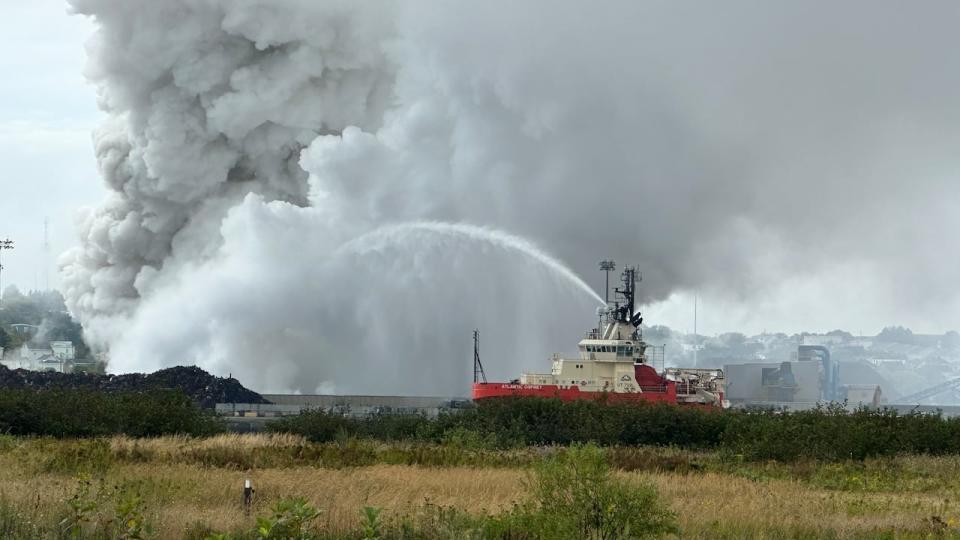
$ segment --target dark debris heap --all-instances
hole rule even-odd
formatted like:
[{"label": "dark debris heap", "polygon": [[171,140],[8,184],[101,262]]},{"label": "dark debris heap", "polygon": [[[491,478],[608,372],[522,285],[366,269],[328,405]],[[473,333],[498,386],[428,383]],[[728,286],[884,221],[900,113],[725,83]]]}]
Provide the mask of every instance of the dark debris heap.
[{"label": "dark debris heap", "polygon": [[10,388],[23,389],[89,389],[110,392],[139,392],[161,389],[171,389],[180,390],[204,408],[213,408],[216,403],[268,403],[261,395],[244,387],[236,379],[218,377],[210,374],[198,367],[176,367],[160,370],[151,374],[136,373],[119,375],[103,375],[84,373],[63,373],[30,371],[19,369],[13,371],[0,364],[0,389]]}]

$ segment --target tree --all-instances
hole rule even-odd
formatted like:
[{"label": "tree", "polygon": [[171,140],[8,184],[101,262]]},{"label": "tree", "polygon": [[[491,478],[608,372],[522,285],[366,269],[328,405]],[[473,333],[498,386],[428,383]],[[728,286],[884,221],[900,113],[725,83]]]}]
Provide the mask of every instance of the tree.
[{"label": "tree", "polygon": [[945,348],[955,350],[960,348],[960,334],[956,331],[951,330],[947,332],[944,336],[942,343]]},{"label": "tree", "polygon": [[744,334],[736,332],[721,334],[720,338],[724,343],[727,347],[735,349],[742,347],[745,343],[747,338]]},{"label": "tree", "polygon": [[6,349],[10,346],[11,340],[11,336],[6,332],[7,331],[0,326],[0,349]]},{"label": "tree", "polygon": [[843,339],[848,341],[854,339],[854,336],[849,332],[838,329],[826,333],[826,335],[831,336],[837,336]]},{"label": "tree", "polygon": [[3,289],[2,298],[4,302],[14,302],[19,301],[25,299],[25,297],[20,291],[16,285],[10,285]]},{"label": "tree", "polygon": [[71,341],[74,345],[77,358],[86,358],[90,352],[88,347],[85,343],[83,337],[83,333],[81,325],[72,318],[69,314],[63,312],[51,313],[44,321],[42,331],[45,339],[49,341]]},{"label": "tree", "polygon": [[915,343],[914,334],[910,329],[900,326],[890,326],[883,329],[877,337],[877,340],[882,342],[897,343],[910,345]]}]

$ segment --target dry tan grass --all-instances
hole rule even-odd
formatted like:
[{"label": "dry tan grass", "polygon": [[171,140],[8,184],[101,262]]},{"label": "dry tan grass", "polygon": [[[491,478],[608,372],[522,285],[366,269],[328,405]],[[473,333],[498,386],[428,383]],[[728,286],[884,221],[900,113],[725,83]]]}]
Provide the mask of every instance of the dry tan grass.
[{"label": "dry tan grass", "polygon": [[646,474],[628,474],[633,478],[651,480],[657,485],[662,495],[670,500],[672,509],[678,513],[681,528],[687,537],[710,537],[707,533],[715,521],[736,524],[745,529],[772,529],[791,526],[797,529],[835,533],[840,537],[866,534],[879,530],[923,530],[926,520],[932,516],[939,516],[952,522],[960,518],[960,504],[953,498],[942,495],[910,493],[874,493],[870,494],[819,490],[794,481],[776,480],[757,482],[728,475],[708,473],[700,475]]},{"label": "dry tan grass", "polygon": [[[117,465],[106,476],[107,489],[114,485],[143,483],[141,489],[146,499],[150,519],[164,538],[178,538],[191,523],[202,522],[221,530],[230,530],[245,523],[252,524],[252,518],[245,517],[240,503],[244,479],[251,479],[256,490],[254,513],[264,514],[277,499],[295,496],[305,497],[322,511],[324,525],[339,530],[357,527],[360,509],[366,505],[384,508],[386,517],[404,515],[418,510],[425,502],[477,512],[498,512],[523,496],[521,471],[501,469],[454,468],[443,469],[380,465],[362,468],[335,470],[315,468],[269,469],[247,472],[193,467],[184,465],[149,465]],[[0,461],[0,486],[8,499],[19,501],[21,508],[39,513],[42,519],[53,519],[76,488],[77,480],[59,475],[37,475],[11,467],[8,459]]]},{"label": "dry tan grass", "polygon": [[[163,538],[179,538],[191,523],[202,522],[222,531],[253,523],[245,516],[240,504],[243,481],[249,477],[257,490],[254,513],[264,513],[277,499],[301,495],[322,510],[322,524],[332,529],[348,529],[357,526],[360,508],[366,505],[382,507],[387,520],[415,512],[427,502],[477,513],[502,511],[525,496],[522,469],[450,467],[442,468],[384,465],[334,470],[312,467],[261,469],[250,472],[175,463],[174,457],[184,452],[225,448],[237,451],[270,447],[288,447],[306,444],[300,437],[281,435],[262,436],[232,435],[207,439],[167,438],[149,440],[111,439],[110,446],[114,452],[145,452],[158,457],[154,463],[116,463],[104,474],[107,488],[116,485],[137,485],[147,501],[148,517]],[[741,531],[743,536],[779,537],[765,532],[790,527],[816,535],[829,533],[838,537],[869,537],[874,530],[922,531],[931,515],[950,523],[960,522],[960,500],[952,484],[933,491],[862,493],[824,490],[790,480],[755,481],[731,475],[712,473],[680,474],[676,473],[621,473],[625,479],[654,482],[677,515],[684,538],[714,538],[723,530]],[[54,520],[76,488],[77,480],[62,474],[36,472],[13,452],[0,454],[0,494],[40,519]],[[901,466],[950,476],[960,469],[960,458],[904,458]]]},{"label": "dry tan grass", "polygon": [[308,444],[306,439],[300,435],[290,434],[275,433],[270,434],[225,434],[204,438],[197,438],[182,436],[173,436],[143,439],[120,436],[109,439],[111,450],[118,453],[139,451],[150,452],[158,456],[175,456],[186,451],[197,450],[273,448],[284,448],[302,446]]}]

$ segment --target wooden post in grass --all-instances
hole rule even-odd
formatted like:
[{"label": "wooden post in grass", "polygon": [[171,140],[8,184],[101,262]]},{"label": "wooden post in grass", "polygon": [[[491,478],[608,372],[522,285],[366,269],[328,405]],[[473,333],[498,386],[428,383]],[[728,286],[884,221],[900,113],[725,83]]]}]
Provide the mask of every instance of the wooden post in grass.
[{"label": "wooden post in grass", "polygon": [[250,479],[246,479],[244,483],[243,494],[243,503],[245,515],[249,516],[251,511],[253,491],[252,483]]}]

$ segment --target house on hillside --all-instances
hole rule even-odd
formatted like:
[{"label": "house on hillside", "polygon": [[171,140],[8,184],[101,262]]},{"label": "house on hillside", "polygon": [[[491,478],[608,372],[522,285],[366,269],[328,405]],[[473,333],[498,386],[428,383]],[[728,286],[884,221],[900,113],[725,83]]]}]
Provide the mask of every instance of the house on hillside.
[{"label": "house on hillside", "polygon": [[806,334],[801,336],[801,343],[805,345],[809,345],[826,346],[831,347],[843,344],[847,339],[844,335],[828,334],[823,335],[813,334]]},{"label": "house on hillside", "polygon": [[49,347],[55,357],[64,361],[70,361],[75,360],[76,356],[75,348],[73,342],[69,341],[50,341]]},{"label": "house on hillside", "polygon": [[2,358],[2,364],[11,369],[22,369],[34,371],[44,371],[65,372],[67,365],[75,359],[75,347],[71,341],[54,341],[46,345],[24,343],[18,352],[11,352]]}]

